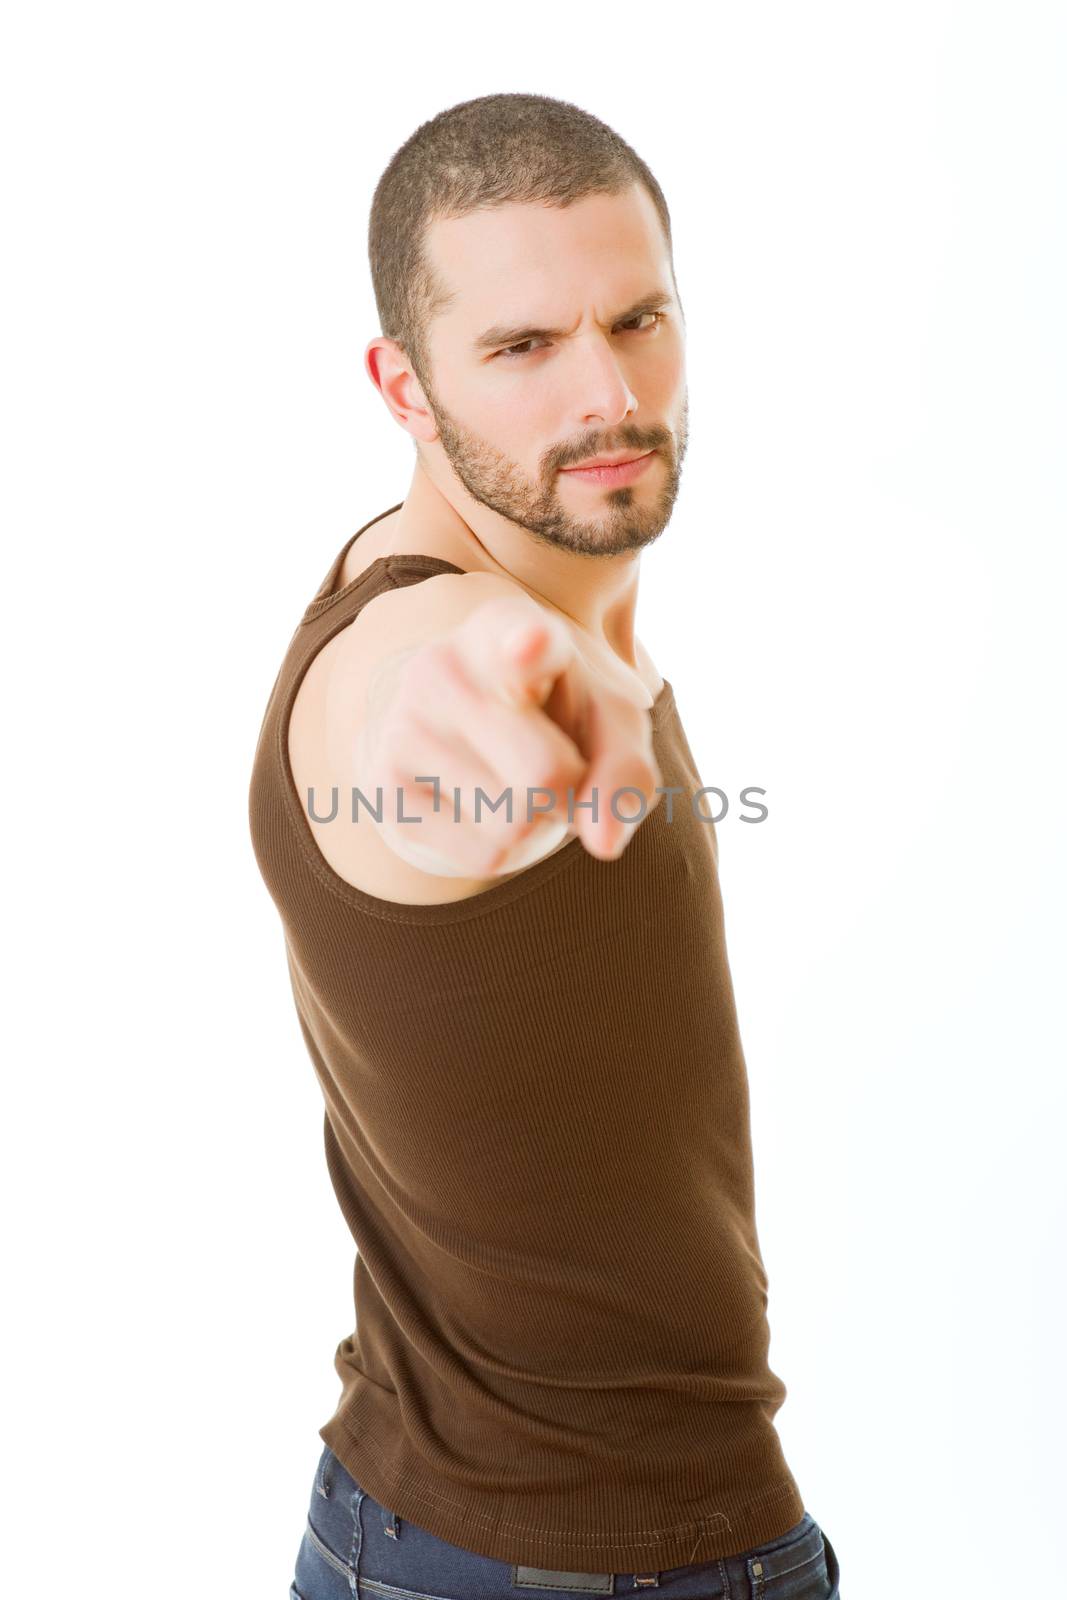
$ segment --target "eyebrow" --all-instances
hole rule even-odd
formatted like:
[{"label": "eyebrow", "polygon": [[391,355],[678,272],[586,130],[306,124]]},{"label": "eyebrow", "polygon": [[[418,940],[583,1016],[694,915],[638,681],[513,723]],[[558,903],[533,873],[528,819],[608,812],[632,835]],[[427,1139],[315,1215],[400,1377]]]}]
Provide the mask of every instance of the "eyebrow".
[{"label": "eyebrow", "polygon": [[[568,330],[516,325],[498,324],[488,329],[478,336],[471,347],[476,351],[484,351],[520,343],[536,338],[550,339],[564,337]],[[659,310],[673,300],[673,294],[668,290],[656,288],[612,319],[612,324],[627,321],[643,313]]]}]

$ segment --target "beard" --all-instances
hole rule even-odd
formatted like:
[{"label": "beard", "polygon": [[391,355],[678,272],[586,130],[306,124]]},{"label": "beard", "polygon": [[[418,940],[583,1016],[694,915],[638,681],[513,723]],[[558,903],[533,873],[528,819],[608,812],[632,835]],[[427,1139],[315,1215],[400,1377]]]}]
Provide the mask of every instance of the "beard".
[{"label": "beard", "polygon": [[[558,462],[547,460],[542,480],[531,479],[523,469],[488,441],[478,437],[450,415],[420,379],[445,453],[455,474],[473,500],[527,530],[537,540],[556,549],[592,556],[612,556],[646,547],[662,533],[669,521],[680,487],[681,471],[688,443],[688,395],[687,390],[676,435],[664,427],[642,431],[631,425],[618,430],[608,450],[659,451],[658,459],[636,483],[614,489],[587,487],[588,498],[596,514],[582,515],[564,507],[559,491]],[[592,440],[578,457],[600,454],[604,448]],[[649,484],[662,463],[664,469],[662,486],[653,490]]]}]

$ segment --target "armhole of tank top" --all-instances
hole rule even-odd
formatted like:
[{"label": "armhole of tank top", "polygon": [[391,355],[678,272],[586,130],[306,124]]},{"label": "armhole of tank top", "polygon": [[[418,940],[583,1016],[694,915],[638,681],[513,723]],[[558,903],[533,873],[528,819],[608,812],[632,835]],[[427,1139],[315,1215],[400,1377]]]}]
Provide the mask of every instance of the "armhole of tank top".
[{"label": "armhole of tank top", "polygon": [[[355,909],[384,921],[426,925],[447,925],[480,917],[523,896],[576,862],[585,847],[577,836],[509,879],[460,900],[424,904],[389,901],[360,889],[339,875],[319,850],[296,788],[288,755],[288,728],[297,693],[311,663],[326,644],[354,620],[363,604],[386,590],[406,586],[402,572],[415,573],[411,581],[440,574],[464,575],[464,570],[442,559],[412,552],[379,557],[349,584],[335,593],[318,597],[309,604],[299,629],[334,610],[327,627],[304,652],[289,682],[278,717],[275,755],[288,821],[307,867],[329,893]],[[650,713],[655,735],[674,704],[674,688],[666,678]],[[340,604],[358,598],[357,605]]]}]

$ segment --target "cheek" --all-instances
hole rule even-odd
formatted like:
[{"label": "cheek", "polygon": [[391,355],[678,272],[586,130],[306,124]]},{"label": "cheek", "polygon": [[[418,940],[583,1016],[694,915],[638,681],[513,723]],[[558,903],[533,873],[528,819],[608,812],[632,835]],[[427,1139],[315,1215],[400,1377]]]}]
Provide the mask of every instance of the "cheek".
[{"label": "cheek", "polygon": [[506,386],[494,398],[493,413],[513,437],[526,440],[528,446],[540,439],[554,437],[564,408],[564,394],[561,385],[546,373],[541,379],[536,373],[528,373],[523,381]]},{"label": "cheek", "polygon": [[663,353],[663,358],[650,370],[649,379],[655,387],[657,398],[666,405],[684,394],[686,386],[686,370],[684,346],[679,345]]},{"label": "cheek", "polygon": [[553,385],[539,382],[528,376],[525,381],[498,385],[489,393],[481,393],[474,402],[472,424],[493,447],[531,477],[540,476],[543,456],[568,441],[568,428],[564,396],[556,394]]}]

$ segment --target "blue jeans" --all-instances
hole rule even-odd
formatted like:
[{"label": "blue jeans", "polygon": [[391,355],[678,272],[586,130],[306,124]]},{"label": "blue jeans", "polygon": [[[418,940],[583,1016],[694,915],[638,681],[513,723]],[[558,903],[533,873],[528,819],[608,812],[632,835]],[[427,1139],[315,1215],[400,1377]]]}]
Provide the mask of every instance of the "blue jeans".
[{"label": "blue jeans", "polygon": [[[620,1595],[635,1593],[634,1574],[549,1573],[481,1556],[444,1541],[405,1519],[398,1531],[393,1514],[360,1488],[327,1445],[316,1468],[307,1523],[298,1552],[290,1600],[362,1600],[375,1593],[397,1600],[433,1596],[437,1600],[514,1600],[595,1594]],[[840,1600],[838,1561],[831,1543],[808,1512],[794,1528],[758,1548],[713,1561],[660,1571],[657,1585],[642,1584],[637,1592],[661,1589],[675,1600]]]}]

